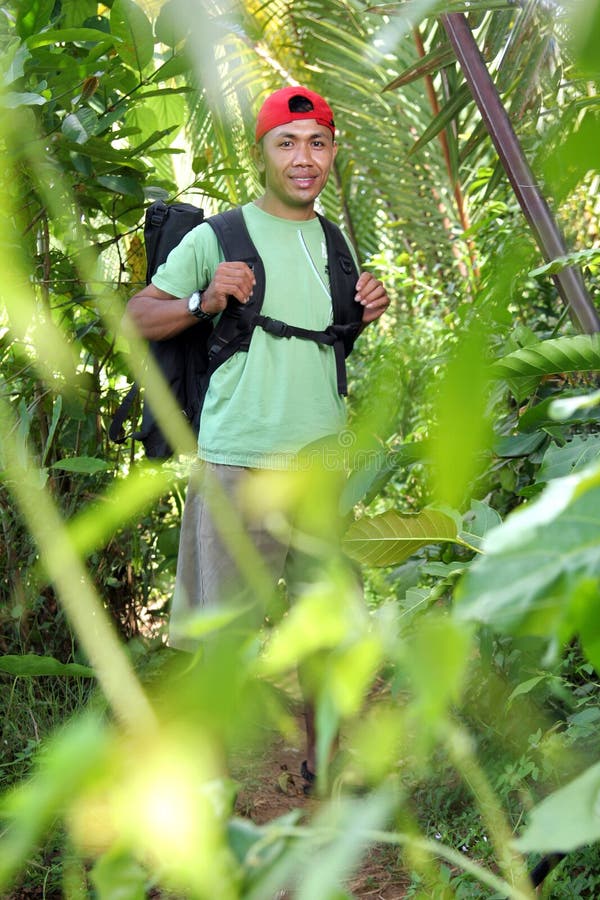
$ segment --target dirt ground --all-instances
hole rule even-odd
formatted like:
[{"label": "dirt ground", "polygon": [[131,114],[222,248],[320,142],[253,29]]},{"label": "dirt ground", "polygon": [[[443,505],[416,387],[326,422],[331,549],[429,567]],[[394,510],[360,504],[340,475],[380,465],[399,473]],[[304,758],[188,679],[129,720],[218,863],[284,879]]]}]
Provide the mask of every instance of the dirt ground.
[{"label": "dirt ground", "polygon": [[[258,825],[263,825],[294,809],[301,809],[309,819],[318,807],[319,801],[305,795],[303,790],[304,782],[300,774],[301,763],[304,758],[303,721],[301,716],[295,715],[296,731],[292,740],[286,740],[282,737],[275,737],[258,762],[255,758],[251,761],[238,760],[233,775],[242,785],[237,798],[235,810],[237,815],[248,818]],[[401,900],[405,897],[409,881],[396,860],[396,851],[388,846],[375,847],[369,851],[360,868],[346,887],[357,900]]]}]

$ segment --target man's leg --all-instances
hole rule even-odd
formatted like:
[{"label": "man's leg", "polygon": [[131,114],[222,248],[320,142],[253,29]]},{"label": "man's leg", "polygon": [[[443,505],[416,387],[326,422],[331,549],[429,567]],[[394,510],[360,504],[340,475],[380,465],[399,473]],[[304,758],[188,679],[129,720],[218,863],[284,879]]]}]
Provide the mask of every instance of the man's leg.
[{"label": "man's leg", "polygon": [[[199,642],[185,633],[194,615],[231,608],[247,608],[244,618],[247,625],[260,626],[269,592],[274,589],[283,572],[288,546],[274,537],[264,528],[260,519],[245,513],[241,499],[247,482],[256,477],[256,471],[242,467],[200,463],[194,470],[190,479],[182,521],[175,589],[170,622],[169,645],[179,649],[196,651]],[[248,568],[258,576],[254,579],[247,578]],[[240,553],[244,553],[244,565],[239,561]]]}]

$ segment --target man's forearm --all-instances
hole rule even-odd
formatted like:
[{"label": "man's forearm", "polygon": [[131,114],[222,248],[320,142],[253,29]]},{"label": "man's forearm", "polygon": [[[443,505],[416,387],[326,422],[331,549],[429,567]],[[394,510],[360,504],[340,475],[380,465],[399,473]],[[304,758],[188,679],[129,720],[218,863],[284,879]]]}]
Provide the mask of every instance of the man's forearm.
[{"label": "man's forearm", "polygon": [[162,340],[167,339],[197,324],[197,319],[188,311],[188,298],[158,298],[154,296],[150,296],[142,291],[131,298],[127,306],[124,323],[125,331],[132,323],[137,334],[149,340]]}]

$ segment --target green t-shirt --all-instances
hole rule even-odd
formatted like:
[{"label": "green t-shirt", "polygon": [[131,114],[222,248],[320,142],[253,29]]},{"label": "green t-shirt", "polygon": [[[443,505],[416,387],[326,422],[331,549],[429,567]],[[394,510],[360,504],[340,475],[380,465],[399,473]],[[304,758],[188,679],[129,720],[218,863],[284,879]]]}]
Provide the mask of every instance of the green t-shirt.
[{"label": "green t-shirt", "polygon": [[[282,469],[293,466],[296,454],[309,443],[339,432],[344,426],[346,416],[345,403],[338,393],[334,349],[300,338],[278,338],[257,327],[254,331],[248,352],[238,352],[219,367],[212,376],[204,402],[199,435],[199,456],[207,461],[248,467]],[[251,237],[263,261],[266,273],[266,287],[262,313],[300,327],[322,330],[332,322],[325,238],[318,218],[300,222],[272,216],[251,203],[243,207],[244,218]],[[155,286],[179,298],[206,288],[223,257],[214,233],[209,225],[203,224],[193,229],[173,251],[152,279]]]}]

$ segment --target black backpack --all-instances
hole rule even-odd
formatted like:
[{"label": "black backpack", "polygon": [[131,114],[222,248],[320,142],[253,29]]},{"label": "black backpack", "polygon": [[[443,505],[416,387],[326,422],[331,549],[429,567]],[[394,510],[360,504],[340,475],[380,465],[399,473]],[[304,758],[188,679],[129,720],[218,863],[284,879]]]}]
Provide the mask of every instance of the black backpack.
[{"label": "black backpack", "polygon": [[[146,282],[150,282],[157,268],[188,231],[204,221],[213,227],[226,260],[245,261],[253,270],[256,282],[252,296],[245,305],[232,298],[214,326],[211,321],[201,321],[172,338],[149,342],[149,347],[190,426],[198,432],[203,399],[211,373],[235,352],[248,350],[254,328],[258,326],[280,338],[299,337],[334,347],[339,393],[347,391],[345,361],[361,328],[363,307],[354,301],[358,272],[343,235],[338,227],[319,215],[326,239],[334,324],[322,331],[303,329],[261,314],[265,288],[264,267],[245,225],[242,210],[238,208],[204,219],[202,210],[189,204],[177,203],[169,205],[157,200],[146,211],[144,232],[147,260]],[[142,442],[147,456],[154,459],[167,459],[173,451],[158,425],[152,411],[151,398],[145,396],[141,428],[128,436]],[[109,438],[118,444],[128,439],[124,426],[140,389],[134,384],[118,409],[109,428]]]}]

